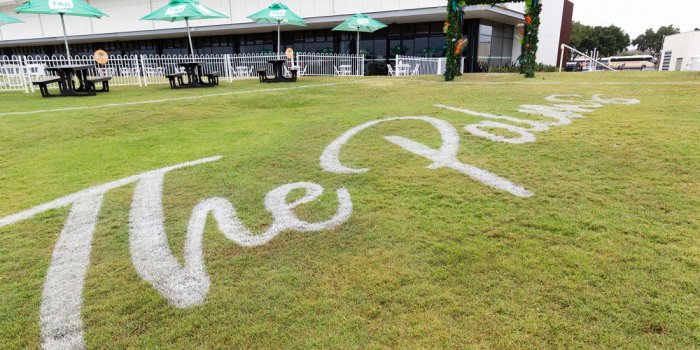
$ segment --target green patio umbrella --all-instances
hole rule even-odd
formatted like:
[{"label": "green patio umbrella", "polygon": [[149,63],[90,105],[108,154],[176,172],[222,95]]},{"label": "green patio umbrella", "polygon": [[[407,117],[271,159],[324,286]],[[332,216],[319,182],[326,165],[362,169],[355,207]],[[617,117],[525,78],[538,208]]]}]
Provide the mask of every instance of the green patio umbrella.
[{"label": "green patio umbrella", "polygon": [[302,18],[290,10],[287,6],[282,3],[274,3],[267,8],[247,17],[257,23],[262,23],[277,24],[278,42],[277,50],[278,60],[280,57],[281,43],[280,26],[283,24],[287,25],[306,26],[306,21]]},{"label": "green patio umbrella", "polygon": [[8,24],[17,23],[23,23],[23,21],[17,18],[6,15],[2,13],[0,13],[0,26]]},{"label": "green patio umbrella", "polygon": [[184,20],[186,24],[191,56],[194,56],[189,20],[210,19],[229,18],[225,15],[200,4],[200,0],[171,0],[169,4],[140,19],[142,20],[165,21],[172,22]]},{"label": "green patio umbrella", "polygon": [[361,54],[360,53],[360,33],[362,32],[371,33],[388,26],[363,14],[355,14],[345,21],[331,30],[338,31],[357,32],[357,55]]},{"label": "green patio umbrella", "polygon": [[64,37],[64,42],[69,65],[71,62],[71,57],[69,49],[66,31],[65,27],[64,16],[75,16],[97,18],[108,16],[99,10],[89,5],[82,0],[31,0],[25,2],[14,10],[18,13],[45,14],[54,15],[60,15]]}]

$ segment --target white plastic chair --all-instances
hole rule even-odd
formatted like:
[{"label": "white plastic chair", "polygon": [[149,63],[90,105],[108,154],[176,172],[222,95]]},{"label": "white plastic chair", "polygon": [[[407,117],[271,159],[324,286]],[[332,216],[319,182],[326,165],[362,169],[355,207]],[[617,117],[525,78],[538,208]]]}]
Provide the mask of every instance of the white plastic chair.
[{"label": "white plastic chair", "polygon": [[387,64],[388,72],[388,76],[395,76],[395,74],[394,70],[390,64]]},{"label": "white plastic chair", "polygon": [[26,71],[28,76],[34,80],[35,79],[46,76],[46,74],[45,69],[47,67],[43,64],[30,64],[26,66]]},{"label": "white plastic chair", "polygon": [[116,76],[116,69],[114,68],[108,67],[106,68],[97,68],[96,71],[98,76],[105,77],[112,76]]},{"label": "white plastic chair", "polygon": [[411,74],[413,76],[419,75],[420,64],[417,64],[413,70]]},{"label": "white plastic chair", "polygon": [[123,67],[119,69],[119,71],[121,76],[127,76],[125,77],[132,76],[138,76],[139,74],[139,68],[135,67]]},{"label": "white plastic chair", "polygon": [[337,67],[337,66],[334,65],[333,68],[334,66],[334,71],[336,76],[341,76],[341,74]]}]

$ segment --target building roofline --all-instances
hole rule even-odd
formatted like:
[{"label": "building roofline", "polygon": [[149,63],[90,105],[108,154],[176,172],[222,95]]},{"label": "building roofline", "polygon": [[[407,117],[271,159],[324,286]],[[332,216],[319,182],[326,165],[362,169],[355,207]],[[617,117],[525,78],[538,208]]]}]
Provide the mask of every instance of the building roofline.
[{"label": "building roofline", "polygon": [[[69,43],[81,43],[99,41],[124,41],[179,37],[183,36],[183,28],[169,28],[165,29],[147,30],[128,32],[106,33],[70,36]],[[445,15],[445,7],[426,8],[365,13],[378,20],[393,23],[412,23],[417,20],[434,21],[443,20]],[[243,34],[265,33],[273,29],[275,25],[265,25],[252,23],[242,23],[206,26],[199,26],[191,27],[193,37],[212,35]],[[489,17],[488,19],[500,20],[512,24],[521,23],[525,15],[520,12],[500,6],[488,5],[477,5],[467,7],[464,18],[472,18]],[[0,41],[0,47],[33,46],[62,44],[63,36],[51,37]],[[325,28],[333,24],[338,24],[347,19],[348,14],[307,18],[308,28],[313,29]],[[283,28],[283,31],[293,31],[288,28]]]}]

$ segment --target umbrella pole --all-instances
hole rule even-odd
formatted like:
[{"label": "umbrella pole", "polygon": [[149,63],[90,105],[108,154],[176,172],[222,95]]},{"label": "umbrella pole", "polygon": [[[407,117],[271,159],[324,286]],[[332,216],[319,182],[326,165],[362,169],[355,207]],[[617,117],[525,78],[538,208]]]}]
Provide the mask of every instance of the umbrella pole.
[{"label": "umbrella pole", "polygon": [[280,54],[281,47],[281,43],[280,24],[280,20],[278,20],[277,23],[278,24],[277,29],[278,38],[277,43],[278,44],[277,49],[277,59],[279,60],[281,59]]},{"label": "umbrella pole", "polygon": [[358,57],[360,54],[360,32],[358,27],[357,32],[357,34],[356,53]]},{"label": "umbrella pole", "polygon": [[188,18],[185,18],[187,30],[188,37],[191,54],[193,59],[194,59],[194,53],[192,41],[190,29]]},{"label": "umbrella pole", "polygon": [[69,66],[71,63],[72,65],[72,61],[68,43],[64,18],[64,14],[60,13],[61,22],[64,36],[64,42],[68,61]]}]

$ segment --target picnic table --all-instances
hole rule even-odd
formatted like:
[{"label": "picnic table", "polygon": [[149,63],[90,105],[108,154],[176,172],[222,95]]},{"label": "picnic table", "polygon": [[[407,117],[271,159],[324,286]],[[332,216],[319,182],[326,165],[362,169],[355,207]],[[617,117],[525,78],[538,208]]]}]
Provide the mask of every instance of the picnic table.
[{"label": "picnic table", "polygon": [[[111,76],[88,77],[88,73],[90,69],[94,69],[95,65],[83,64],[77,64],[75,65],[64,65],[51,67],[47,67],[46,70],[56,74],[57,76],[34,80],[33,84],[39,86],[43,98],[45,97],[95,96],[97,91],[94,85],[98,82],[102,83],[102,91],[109,92],[109,83]],[[58,95],[50,94],[48,90],[48,85],[58,83],[60,92]],[[73,78],[77,78],[77,87],[76,82]]]},{"label": "picnic table", "polygon": [[293,68],[289,70],[292,76],[288,77],[285,77],[284,72],[284,66],[287,61],[283,59],[279,60],[269,60],[268,63],[272,64],[273,68],[274,78],[268,78],[266,70],[258,70],[258,74],[261,82],[273,83],[288,82],[295,82],[297,79],[297,74],[298,70]]},{"label": "picnic table", "polygon": [[[200,62],[191,61],[183,62],[176,64],[180,67],[183,68],[185,72],[178,72],[166,75],[169,80],[171,88],[175,89],[184,88],[212,87],[218,85],[219,71],[204,73],[203,72]],[[187,83],[184,82],[183,78],[186,74],[187,78]],[[207,83],[202,79],[207,76]]]}]

